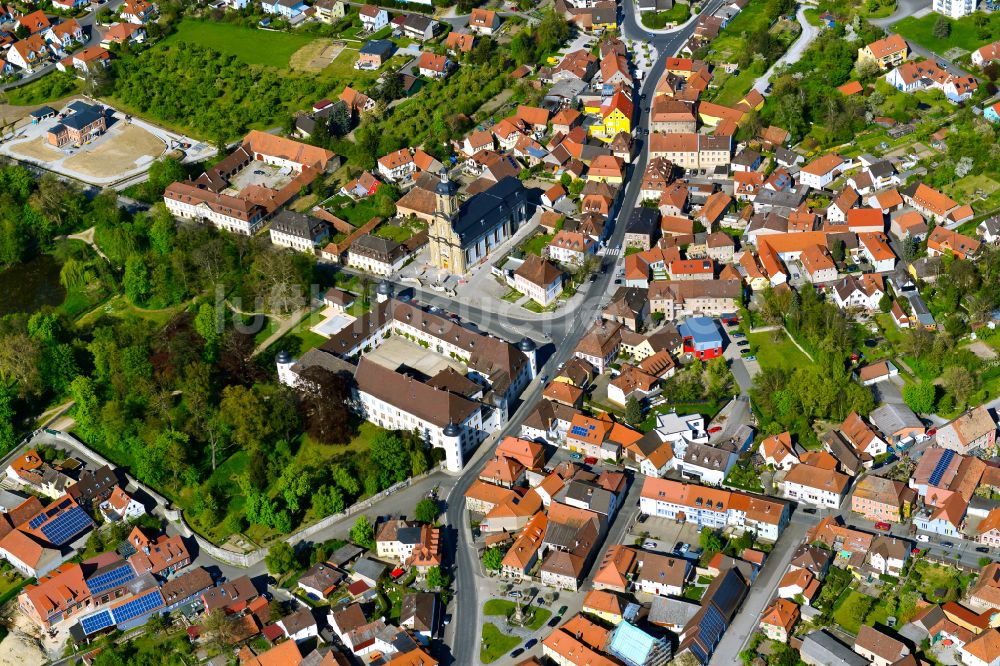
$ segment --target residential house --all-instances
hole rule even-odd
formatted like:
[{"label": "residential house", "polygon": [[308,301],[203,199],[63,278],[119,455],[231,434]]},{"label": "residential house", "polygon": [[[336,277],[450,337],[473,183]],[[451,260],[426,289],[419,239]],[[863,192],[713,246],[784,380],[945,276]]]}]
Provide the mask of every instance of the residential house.
[{"label": "residential house", "polygon": [[405,19],[402,24],[404,36],[422,42],[426,41],[432,38],[434,34],[436,23],[432,18],[422,14],[411,13],[406,15]]},{"label": "residential house", "polygon": [[[126,0],[121,7],[119,15],[121,20],[139,24],[146,24],[156,16],[157,10],[156,5],[151,3],[146,0]],[[299,7],[297,12],[290,11],[284,16],[291,18],[305,10],[305,4],[301,2],[293,2],[291,7]],[[262,7],[267,11],[266,6],[262,3]],[[276,0],[287,2],[290,0]]]},{"label": "residential house", "polygon": [[858,49],[859,59],[875,61],[881,70],[885,71],[901,64],[906,60],[909,52],[908,43],[899,35],[894,33]]},{"label": "residential house", "polygon": [[800,614],[798,605],[787,599],[775,598],[763,612],[759,624],[762,631],[768,639],[782,643],[786,643],[791,635],[795,625],[798,621]]},{"label": "residential house", "polygon": [[820,157],[802,167],[799,176],[800,185],[816,188],[824,188],[828,185],[846,168],[850,165],[851,161],[831,152]]},{"label": "residential house", "polygon": [[850,477],[830,469],[825,469],[806,464],[798,464],[790,469],[783,482],[783,497],[795,500],[818,507],[839,508],[849,485]]},{"label": "residential house", "polygon": [[865,475],[856,485],[852,495],[851,510],[862,515],[869,520],[893,523],[900,523],[908,519],[916,498],[916,492],[904,483],[872,475]]},{"label": "residential house", "polygon": [[975,257],[981,245],[979,241],[942,226],[936,226],[927,237],[927,252],[930,257],[939,256],[949,253],[959,259],[967,259]]},{"label": "residential house", "polygon": [[390,40],[382,39],[376,40],[368,40],[361,48],[355,64],[356,69],[374,71],[380,69],[389,59],[395,51],[395,43]]},{"label": "residential house", "polygon": [[492,35],[496,32],[500,25],[500,18],[496,11],[482,8],[474,8],[469,18],[468,26],[472,32],[485,35]]},{"label": "residential house", "polygon": [[363,5],[359,10],[359,16],[364,30],[368,32],[376,32],[389,25],[389,15],[386,9],[372,5]]},{"label": "residential house", "polygon": [[985,405],[981,405],[966,412],[950,422],[938,428],[936,439],[938,446],[964,455],[979,452],[993,454],[996,446],[996,424]]},{"label": "residential house", "polygon": [[536,255],[530,255],[514,273],[514,288],[529,297],[535,302],[543,307],[547,307],[557,299],[563,290],[563,273],[553,264],[549,261]]},{"label": "residential house", "polygon": [[420,57],[418,63],[419,75],[434,79],[442,79],[446,77],[451,67],[451,62],[447,57],[429,52],[423,52]]}]

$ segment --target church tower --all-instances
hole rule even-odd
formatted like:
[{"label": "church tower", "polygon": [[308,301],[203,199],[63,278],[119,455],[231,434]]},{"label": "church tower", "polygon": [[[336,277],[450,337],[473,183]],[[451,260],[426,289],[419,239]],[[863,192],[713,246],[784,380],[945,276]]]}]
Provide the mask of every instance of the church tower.
[{"label": "church tower", "polygon": [[429,240],[431,263],[438,267],[461,275],[466,270],[465,259],[461,246],[461,240],[455,232],[453,225],[459,215],[458,190],[457,185],[450,179],[446,168],[440,169],[440,180],[435,189],[436,202],[434,219],[429,229]]}]

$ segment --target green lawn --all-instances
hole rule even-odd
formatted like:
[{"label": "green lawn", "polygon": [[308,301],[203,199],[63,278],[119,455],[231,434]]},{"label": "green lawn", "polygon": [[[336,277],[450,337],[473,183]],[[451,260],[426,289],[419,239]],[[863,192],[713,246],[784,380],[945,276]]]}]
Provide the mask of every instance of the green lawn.
[{"label": "green lawn", "polygon": [[835,622],[848,632],[856,634],[875,601],[873,598],[853,590],[847,590],[838,600],[834,607],[833,618]]},{"label": "green lawn", "polygon": [[963,577],[957,569],[948,566],[931,563],[924,560],[917,560],[914,565],[909,575],[908,582],[912,583],[925,599],[934,603],[942,603],[946,601],[957,601],[962,595],[968,583],[967,576]]},{"label": "green lawn", "polygon": [[809,360],[783,332],[779,333],[781,339],[777,343],[773,341],[775,333],[770,332],[751,333],[747,336],[750,346],[762,367],[778,367],[790,372],[799,367],[810,364]]},{"label": "green lawn", "polygon": [[975,23],[974,17],[970,16],[957,20],[948,20],[951,26],[950,36],[943,39],[933,36],[933,28],[940,14],[930,13],[920,18],[907,17],[893,24],[892,29],[906,38],[939,54],[944,54],[948,49],[956,47],[971,51],[1000,37],[1000,15],[987,13],[988,21],[983,29],[985,37],[980,36],[980,29]]},{"label": "green lawn", "polygon": [[719,88],[714,90],[711,96],[714,103],[734,107],[751,89],[755,80],[766,72],[767,68],[764,63],[755,61],[750,67],[742,70],[735,76],[728,75],[723,73],[718,76],[721,81]]},{"label": "green lawn", "polygon": [[966,176],[943,188],[946,194],[958,201],[967,202],[972,205],[976,213],[986,213],[1000,206],[1000,183],[989,175],[982,173],[978,173]]},{"label": "green lawn", "polygon": [[284,32],[276,32],[253,29],[233,24],[185,19],[176,25],[176,31],[163,41],[164,46],[182,42],[194,43],[208,47],[227,55],[232,55],[249,64],[256,64],[281,68],[287,68],[292,54],[316,38],[310,36]]},{"label": "green lawn", "polygon": [[648,28],[657,29],[663,29],[669,24],[681,24],[688,20],[690,16],[690,5],[687,4],[677,3],[670,10],[659,12],[646,12],[642,14],[642,24]]},{"label": "green lawn", "polygon": [[497,626],[492,623],[486,623],[482,629],[482,641],[480,651],[480,660],[485,664],[491,663],[499,659],[519,645],[522,642],[520,638],[503,633]]},{"label": "green lawn", "polygon": [[[515,607],[514,602],[502,599],[491,599],[484,604],[483,613],[487,616],[500,616],[505,618],[513,612]],[[532,609],[534,613],[534,617],[528,627],[533,631],[540,629],[548,621],[552,614],[549,610],[537,607]]]},{"label": "green lawn", "polygon": [[526,254],[532,254],[541,256],[554,237],[554,234],[535,234],[526,240],[521,244],[520,249]]}]

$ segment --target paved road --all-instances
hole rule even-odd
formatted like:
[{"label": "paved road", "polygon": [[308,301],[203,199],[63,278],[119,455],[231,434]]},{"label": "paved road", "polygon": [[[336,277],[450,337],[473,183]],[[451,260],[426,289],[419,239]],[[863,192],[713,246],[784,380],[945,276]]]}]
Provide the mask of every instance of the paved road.
[{"label": "paved road", "polygon": [[908,16],[921,16],[927,13],[930,9],[932,4],[932,0],[897,0],[897,8],[895,12],[889,16],[881,19],[869,19],[868,22],[872,24],[883,28],[887,28],[897,21]]},{"label": "paved road", "polygon": [[[457,532],[455,567],[456,604],[446,641],[452,646],[454,662],[460,664],[474,664],[478,662],[479,634],[481,607],[476,590],[476,565],[462,499],[465,491],[477,477],[479,460],[488,452],[495,439],[485,441],[475,459],[470,460],[449,497],[447,521]],[[639,93],[638,115],[633,126],[639,144],[639,156],[629,168],[627,184],[619,205],[608,219],[615,226],[607,247],[621,248],[625,230],[623,224],[614,224],[620,211],[630,211],[637,205],[641,180],[648,158],[643,138],[648,131],[650,105],[657,82],[665,70],[665,57],[676,53],[693,33],[693,21],[687,28],[666,35],[646,33],[646,39],[655,46],[660,56],[645,78]],[[547,321],[552,339],[560,342],[540,372],[549,374],[571,356],[573,348],[595,318],[604,295],[612,286],[613,270],[599,275],[594,283],[590,283],[586,298],[575,311]],[[542,382],[535,381],[522,396],[522,405],[512,416],[507,425],[497,434],[498,438],[519,432],[520,426],[541,396]],[[631,2],[622,2],[625,8],[623,22],[633,36],[644,32],[635,19],[635,5]],[[721,0],[711,0],[702,13],[711,13],[721,5]],[[560,335],[556,335],[556,322],[562,330]]]}]

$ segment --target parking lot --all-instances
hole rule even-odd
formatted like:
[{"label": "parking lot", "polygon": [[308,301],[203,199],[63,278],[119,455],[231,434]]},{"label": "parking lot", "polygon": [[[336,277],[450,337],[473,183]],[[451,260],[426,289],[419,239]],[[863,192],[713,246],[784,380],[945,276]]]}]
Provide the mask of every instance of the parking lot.
[{"label": "parking lot", "polygon": [[695,525],[688,523],[679,523],[671,519],[649,516],[642,522],[637,522],[626,537],[625,543],[630,545],[634,544],[645,550],[667,554],[673,552],[681,544],[688,544],[692,550],[697,550],[699,546],[699,531]]}]

